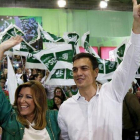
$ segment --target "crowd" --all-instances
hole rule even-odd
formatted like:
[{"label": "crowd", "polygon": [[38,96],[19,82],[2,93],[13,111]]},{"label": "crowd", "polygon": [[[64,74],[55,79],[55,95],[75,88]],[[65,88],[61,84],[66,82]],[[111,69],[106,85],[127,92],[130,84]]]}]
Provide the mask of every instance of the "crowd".
[{"label": "crowd", "polygon": [[[0,44],[0,67],[1,71],[0,104],[0,124],[2,131],[0,128],[0,135],[2,132],[2,140],[39,140],[58,140],[62,139],[67,140],[94,140],[136,140],[140,139],[139,135],[140,129],[140,87],[138,87],[132,82],[139,67],[140,57],[139,58],[140,50],[140,5],[137,4],[137,0],[133,0],[133,14],[134,20],[130,40],[128,43],[128,47],[123,60],[114,73],[110,82],[103,84],[98,83],[96,80],[99,71],[97,59],[90,53],[82,53],[76,54],[73,58],[73,78],[76,85],[70,86],[46,85],[45,81],[49,73],[48,71],[43,71],[35,69],[30,70],[25,68],[24,65],[25,59],[21,58],[22,61],[20,63],[20,56],[16,56],[13,60],[11,60],[15,70],[15,74],[18,82],[18,86],[15,92],[15,100],[12,106],[9,101],[8,84],[6,69],[6,61],[4,56],[4,52],[9,49],[18,44],[22,41],[22,37],[18,36],[13,37],[6,41]],[[130,88],[131,85],[134,88]]]},{"label": "crowd", "polygon": [[[75,95],[78,91],[78,89],[76,85],[69,86],[55,85],[46,85],[45,82],[49,74],[49,71],[45,70],[35,69],[26,69],[25,66],[26,58],[21,56],[16,55],[12,57],[11,58],[11,62],[13,66],[18,85],[20,85],[28,81],[33,80],[39,81],[43,86],[45,88],[48,102],[48,105],[49,109],[53,109],[54,107],[56,110],[56,104],[60,105],[65,100],[73,95]],[[4,59],[4,61],[1,65],[2,68],[1,73],[1,82],[0,80],[1,86],[7,98],[9,99],[8,83],[7,68],[7,59]],[[24,63],[23,61],[24,58]],[[60,104],[58,104],[59,102]]]}]

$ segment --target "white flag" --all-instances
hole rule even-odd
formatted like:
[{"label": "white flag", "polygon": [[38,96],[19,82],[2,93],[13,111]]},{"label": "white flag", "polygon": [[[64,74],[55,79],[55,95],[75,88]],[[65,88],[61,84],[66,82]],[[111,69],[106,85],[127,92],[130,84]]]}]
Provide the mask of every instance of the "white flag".
[{"label": "white flag", "polygon": [[14,70],[13,71],[13,67],[9,58],[9,56],[7,56],[8,64],[8,87],[9,95],[10,103],[13,104],[15,99],[15,93],[17,86],[17,81]]}]

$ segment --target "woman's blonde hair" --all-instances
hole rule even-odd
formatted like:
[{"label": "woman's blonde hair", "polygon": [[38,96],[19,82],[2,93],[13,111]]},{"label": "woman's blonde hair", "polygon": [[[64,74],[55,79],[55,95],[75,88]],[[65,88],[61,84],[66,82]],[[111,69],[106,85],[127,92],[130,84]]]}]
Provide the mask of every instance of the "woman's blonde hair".
[{"label": "woman's blonde hair", "polygon": [[33,80],[31,81],[29,81],[19,86],[18,87],[16,90],[15,94],[15,98],[14,107],[16,108],[17,114],[17,118],[20,123],[26,127],[29,128],[29,124],[25,117],[22,115],[20,113],[17,106],[18,95],[20,92],[22,88],[26,88],[27,87],[31,88],[32,94],[33,99],[35,104],[35,109],[34,114],[35,112],[34,123],[35,123],[34,128],[38,130],[41,130],[46,127],[47,124],[46,119],[47,103],[47,99],[46,92],[44,88],[41,84],[40,82]]}]

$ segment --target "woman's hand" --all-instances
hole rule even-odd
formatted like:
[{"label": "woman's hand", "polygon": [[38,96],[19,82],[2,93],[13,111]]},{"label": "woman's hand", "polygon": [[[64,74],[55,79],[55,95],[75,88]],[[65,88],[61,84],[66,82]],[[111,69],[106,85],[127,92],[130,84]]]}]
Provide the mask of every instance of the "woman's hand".
[{"label": "woman's hand", "polygon": [[0,59],[1,61],[4,53],[4,52],[8,50],[18,44],[22,41],[22,37],[20,36],[15,36],[17,37],[12,37],[9,39],[5,41],[0,44]]}]

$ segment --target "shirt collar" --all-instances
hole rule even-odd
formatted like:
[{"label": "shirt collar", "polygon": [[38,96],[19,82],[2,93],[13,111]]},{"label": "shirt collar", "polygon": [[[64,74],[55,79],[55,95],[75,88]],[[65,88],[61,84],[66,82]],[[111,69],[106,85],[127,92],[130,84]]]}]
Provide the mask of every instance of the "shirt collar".
[{"label": "shirt collar", "polygon": [[[79,92],[79,89],[78,92],[76,95],[72,96],[75,100],[77,100],[82,97]],[[98,84],[99,83],[96,83],[97,87],[96,95],[94,96],[99,96],[99,92],[100,88]]]}]

